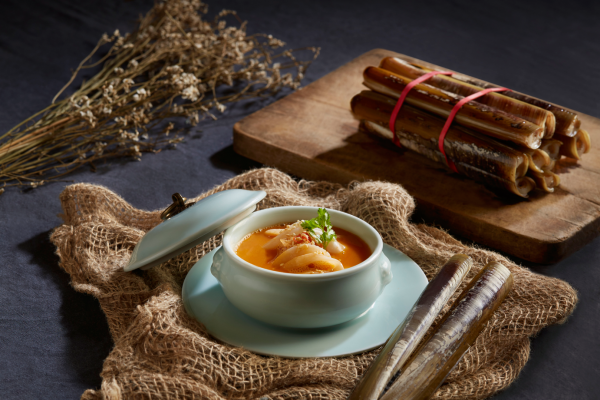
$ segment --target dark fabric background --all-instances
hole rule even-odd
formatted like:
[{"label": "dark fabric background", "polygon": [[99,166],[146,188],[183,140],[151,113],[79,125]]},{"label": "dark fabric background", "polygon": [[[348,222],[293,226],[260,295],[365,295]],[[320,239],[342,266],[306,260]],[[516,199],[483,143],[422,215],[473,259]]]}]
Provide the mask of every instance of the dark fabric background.
[{"label": "dark fabric background", "polygon": [[[320,1],[287,2],[260,0],[249,2],[226,0],[209,3],[212,14],[222,8],[237,10],[242,19],[249,21],[249,32],[267,32],[287,42],[291,47],[320,46],[323,53],[306,74],[306,85],[372,48],[384,48],[400,52],[600,117],[600,3],[593,1],[475,1]],[[9,189],[0,198],[0,399],[46,398],[77,398],[86,388],[99,388],[101,366],[112,345],[105,318],[95,298],[75,292],[69,285],[69,276],[59,269],[53,247],[48,238],[51,229],[61,223],[59,195],[67,183],[53,183],[34,190]],[[151,7],[152,1],[78,0],[3,0],[0,4],[0,133],[46,106],[70,76],[70,71],[87,55],[103,32],[130,31],[137,17]],[[531,359],[514,385],[494,398],[501,399],[600,399],[600,347],[597,340],[600,329],[600,238],[562,262],[549,266],[531,266],[535,271],[566,280],[579,291],[580,304],[565,325],[548,328],[532,341]],[[270,99],[229,109],[218,121],[201,123],[177,149],[143,157],[142,162],[117,161],[99,165],[96,173],[83,169],[68,178],[76,182],[92,182],[112,189],[138,208],[151,209],[165,207],[174,191],[192,197],[257,164],[235,154],[232,149],[232,126],[236,121],[275,99]]]}]

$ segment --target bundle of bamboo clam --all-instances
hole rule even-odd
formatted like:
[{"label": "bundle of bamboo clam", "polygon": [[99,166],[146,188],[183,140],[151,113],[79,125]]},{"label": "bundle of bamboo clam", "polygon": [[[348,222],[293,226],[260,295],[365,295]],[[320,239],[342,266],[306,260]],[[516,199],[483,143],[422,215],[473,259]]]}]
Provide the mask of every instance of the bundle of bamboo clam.
[{"label": "bundle of bamboo clam", "polygon": [[397,102],[408,84],[433,70],[396,58],[388,57],[382,60],[379,67],[367,67],[363,74],[364,85],[371,90],[358,93],[351,101],[352,112],[361,120],[361,129],[371,134],[387,139],[396,139],[399,144],[432,160],[445,164],[447,159],[453,164],[455,171],[493,188],[499,188],[525,198],[535,187],[550,193],[560,184],[560,179],[554,170],[557,161],[563,156],[579,160],[582,154],[587,153],[591,147],[589,133],[580,127],[581,123],[576,114],[561,107],[516,92],[491,92],[465,103],[455,117],[443,140],[443,153],[438,145],[439,138],[446,121],[456,104],[466,97],[496,86],[457,74],[448,75],[436,75],[414,86],[407,94],[395,120],[395,132],[390,131],[390,119]]}]

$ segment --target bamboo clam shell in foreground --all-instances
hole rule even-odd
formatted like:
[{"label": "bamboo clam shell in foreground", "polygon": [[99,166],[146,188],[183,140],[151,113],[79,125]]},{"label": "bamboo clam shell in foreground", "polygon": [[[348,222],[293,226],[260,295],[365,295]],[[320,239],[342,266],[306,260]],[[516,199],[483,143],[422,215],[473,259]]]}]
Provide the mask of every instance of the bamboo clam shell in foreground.
[{"label": "bamboo clam shell in foreground", "polygon": [[[539,148],[545,129],[528,121],[492,107],[473,101],[464,104],[454,118],[455,122],[468,128],[476,130],[486,135],[502,140],[507,140],[532,149]],[[408,94],[405,99],[405,103],[447,119],[456,104],[465,97],[422,83],[415,86]],[[363,73],[364,85],[375,91],[397,99],[405,88],[412,80],[377,67],[367,67]]]},{"label": "bamboo clam shell in foreground", "polygon": [[582,154],[588,153],[591,147],[591,142],[589,134],[585,129],[579,129],[577,133],[574,137],[570,137],[559,135],[558,134],[555,138],[564,144],[560,147],[559,154],[573,159],[580,160]]},{"label": "bamboo clam shell in foreground", "polygon": [[392,334],[377,357],[363,376],[351,394],[348,400],[377,400],[387,384],[404,365],[438,315],[454,293],[472,266],[471,258],[463,254],[458,254],[451,257],[425,289],[405,320]]},{"label": "bamboo clam shell in foreground", "polygon": [[527,173],[535,182],[537,187],[548,193],[553,193],[555,188],[560,185],[560,179],[558,175],[553,172],[549,170],[545,170],[540,173],[532,170]]},{"label": "bamboo clam shell in foreground", "polygon": [[[514,180],[507,180],[485,171],[466,163],[454,161],[456,167],[459,173],[468,177],[491,188],[502,189],[521,197],[527,198],[530,191],[536,188],[536,184],[532,179],[526,176],[520,177]],[[432,149],[414,141],[414,137],[407,137],[403,136],[404,131],[397,131],[401,145],[432,160],[445,165],[445,160],[439,149]],[[366,120],[362,120],[360,128],[364,131],[385,139],[392,140],[393,136],[391,131],[387,128],[377,123]],[[527,156],[523,158],[527,160]],[[529,164],[527,162],[523,165]]]},{"label": "bamboo clam shell in foreground", "polygon": [[551,160],[557,160],[561,157],[560,153],[560,149],[564,143],[559,140],[555,139],[543,139],[539,150],[543,150],[548,155]]},{"label": "bamboo clam shell in foreground", "polygon": [[[510,92],[504,92],[504,95],[533,105],[551,112],[553,113],[556,119],[556,125],[554,133],[572,137],[576,134],[577,130],[576,124],[579,120],[577,114],[563,107],[523,94],[512,91]],[[495,88],[500,86],[489,83],[457,73],[452,74],[452,78],[484,88]],[[409,63],[428,72],[433,70],[430,68],[414,63]]]},{"label": "bamboo clam shell in foreground", "polygon": [[[507,112],[544,128],[544,138],[551,138],[555,131],[556,121],[554,114],[551,112],[531,104],[504,95],[496,92],[491,92],[475,100],[478,102]],[[482,87],[443,75],[437,75],[428,79],[426,83],[437,88],[466,97],[481,91]],[[414,80],[429,72],[414,66],[405,61],[395,57],[385,57],[380,64],[380,68]]]},{"label": "bamboo clam shell in foreground", "polygon": [[484,272],[476,277],[476,282],[470,284],[462,298],[433,335],[419,351],[417,355],[411,360],[399,377],[381,398],[381,400],[401,399],[406,400],[429,399],[446,378],[448,374],[474,342],[490,318],[507,296],[513,285],[513,278],[509,270],[500,263],[492,262],[484,267]]}]

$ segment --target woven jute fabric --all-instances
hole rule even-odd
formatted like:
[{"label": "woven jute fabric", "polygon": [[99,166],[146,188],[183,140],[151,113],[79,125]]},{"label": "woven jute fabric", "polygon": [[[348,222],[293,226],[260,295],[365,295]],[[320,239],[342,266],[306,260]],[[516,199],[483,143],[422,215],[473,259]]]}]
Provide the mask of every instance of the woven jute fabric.
[{"label": "woven jute fabric", "polygon": [[[215,399],[344,399],[376,355],[378,350],[350,357],[311,359],[288,359],[260,356],[244,349],[223,344],[208,334],[202,324],[187,315],[182,304],[181,287],[186,274],[202,256],[220,244],[221,234],[149,271],[123,272],[135,245],[146,232],[161,222],[160,211],[139,211],[107,188],[86,184],[68,186],[61,195],[64,224],[54,230],[51,239],[57,248],[61,267],[70,274],[73,289],[97,297],[107,318],[115,346],[103,364],[101,389],[85,391],[83,399],[128,399],[137,398],[170,399],[206,398]],[[528,359],[530,351],[530,338],[546,326],[563,322],[578,302],[576,292],[566,282],[534,273],[493,252],[464,245],[440,229],[408,222],[416,202],[400,185],[381,182],[354,183],[348,186],[321,182],[296,181],[282,172],[272,169],[257,169],[236,177],[196,199],[227,189],[266,190],[267,196],[259,205],[259,209],[293,205],[319,206],[343,211],[363,219],[379,231],[384,241],[411,257],[431,279],[446,260],[456,253],[466,253],[475,260],[469,279],[489,261],[499,261],[510,269],[514,278],[514,288],[473,345],[433,397],[444,399],[483,399],[506,387],[516,378]]]}]

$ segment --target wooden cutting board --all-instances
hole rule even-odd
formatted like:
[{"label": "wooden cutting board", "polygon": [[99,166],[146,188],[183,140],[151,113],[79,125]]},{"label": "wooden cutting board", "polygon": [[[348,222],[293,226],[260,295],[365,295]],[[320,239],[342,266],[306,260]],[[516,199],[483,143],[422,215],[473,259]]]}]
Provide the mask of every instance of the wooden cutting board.
[{"label": "wooden cutting board", "polygon": [[358,130],[359,121],[353,118],[349,105],[350,99],[362,90],[362,72],[368,65],[378,65],[381,59],[387,56],[395,56],[429,66],[435,69],[447,69],[387,50],[376,49],[364,54],[315,82],[247,117],[234,125],[234,148],[237,153],[262,163],[309,180],[323,180],[345,183],[355,180],[382,180],[401,184],[417,200],[417,209],[420,215],[458,235],[527,260],[539,263],[553,263],[577,250],[597,236],[600,228],[600,119],[578,113],[592,140],[592,150],[578,163],[561,161],[558,171],[562,184],[552,195],[536,191],[526,200],[501,196],[476,183],[418,155],[366,135]]}]

